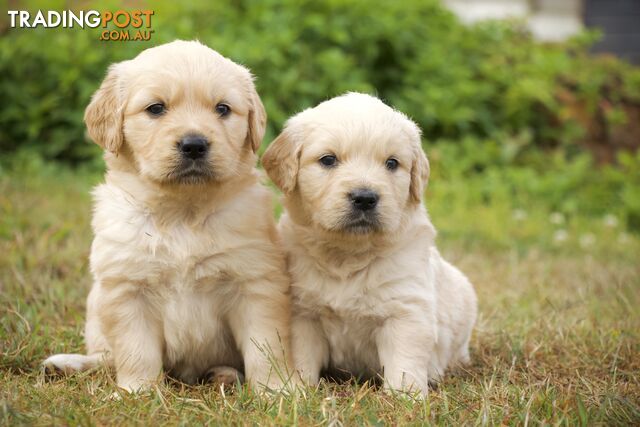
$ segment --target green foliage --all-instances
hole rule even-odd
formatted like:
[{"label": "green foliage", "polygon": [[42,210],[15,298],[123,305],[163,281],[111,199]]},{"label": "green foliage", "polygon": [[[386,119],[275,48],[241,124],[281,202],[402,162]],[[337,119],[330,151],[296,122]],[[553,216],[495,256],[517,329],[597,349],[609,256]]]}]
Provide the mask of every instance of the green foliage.
[{"label": "green foliage", "polygon": [[[604,119],[615,125],[627,120],[620,103],[640,100],[640,72],[619,61],[593,59],[585,53],[594,36],[589,33],[565,45],[547,46],[535,43],[517,22],[484,24],[465,28],[435,0],[417,0],[400,2],[349,0],[313,1],[284,0],[215,2],[199,1],[184,3],[164,1],[153,3],[152,42],[100,42],[100,29],[10,29],[0,40],[0,94],[5,101],[0,108],[0,150],[8,153],[20,148],[37,151],[47,158],[75,162],[96,156],[99,150],[85,143],[82,114],[92,92],[96,89],[109,63],[131,57],[144,48],[178,38],[199,40],[253,69],[270,118],[268,138],[273,137],[286,119],[295,112],[346,91],[374,92],[413,117],[422,126],[426,140],[459,139],[471,136],[497,139],[527,133],[527,144],[571,144],[584,134],[583,126],[566,106],[566,90],[572,100],[592,111],[603,97],[611,104]],[[112,9],[124,7],[114,0]]]},{"label": "green foliage", "polygon": [[[100,29],[10,29],[0,40],[0,94],[5,101],[0,107],[0,149],[2,153],[21,151],[71,163],[100,164],[98,147],[86,141],[82,119],[83,111],[110,63],[133,57],[142,49],[178,38],[197,39],[250,68],[257,77],[258,88],[270,117],[266,141],[273,139],[289,115],[348,90],[374,93],[408,114],[421,125],[435,173],[444,174],[437,184],[450,183],[462,194],[485,202],[493,200],[520,210],[544,201],[544,208],[570,216],[579,212],[597,216],[612,212],[629,230],[640,231],[639,156],[618,154],[616,166],[597,166],[579,142],[592,134],[591,123],[611,129],[630,123],[628,106],[640,107],[640,70],[614,58],[593,58],[586,51],[598,34],[586,33],[563,45],[537,44],[518,22],[490,22],[470,27],[463,26],[436,0],[416,0],[399,2],[348,0],[312,1],[284,0],[213,2],[200,0],[186,3],[155,1],[152,42],[99,42]],[[117,0],[104,9],[122,8]],[[13,154],[9,162],[25,157]],[[598,141],[607,150],[607,141]]]},{"label": "green foliage", "polygon": [[[597,168],[591,156],[585,153],[575,156],[569,156],[561,150],[545,153],[537,151],[517,152],[523,143],[517,140],[500,144],[495,139],[479,140],[469,137],[456,142],[441,142],[432,146],[424,146],[432,165],[431,183],[427,194],[447,203],[452,200],[453,193],[460,208],[466,206],[499,210],[509,219],[512,211],[523,211],[529,215],[547,217],[554,212],[568,219],[588,216],[601,218],[614,217],[620,227],[630,232],[640,233],[640,154],[619,153],[616,165],[603,165]],[[508,239],[519,233],[518,227],[501,236]],[[547,227],[547,231],[543,228],[536,231],[544,235],[552,227]],[[602,238],[616,239],[604,232]],[[452,224],[452,229],[464,226]],[[444,207],[442,213],[446,213],[450,208]]]}]

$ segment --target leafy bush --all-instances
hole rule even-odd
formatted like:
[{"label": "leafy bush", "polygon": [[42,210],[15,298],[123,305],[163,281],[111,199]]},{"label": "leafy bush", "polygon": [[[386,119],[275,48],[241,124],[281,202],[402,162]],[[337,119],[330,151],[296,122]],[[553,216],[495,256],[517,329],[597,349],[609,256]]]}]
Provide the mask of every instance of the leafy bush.
[{"label": "leafy bush", "polygon": [[[432,182],[428,191],[427,206],[431,197],[435,199],[440,216],[447,216],[447,212],[463,212],[485,206],[493,212],[502,210],[507,219],[511,217],[511,211],[521,211],[536,215],[560,214],[568,220],[572,218],[614,216],[622,228],[640,234],[640,152],[633,154],[619,153],[616,165],[603,165],[596,169],[593,158],[585,153],[570,158],[561,150],[530,157],[528,161],[521,164],[513,164],[508,148],[492,140],[480,141],[467,138],[457,142],[445,142],[425,147],[432,165]],[[470,219],[460,216],[457,228],[464,228],[463,222]],[[448,206],[453,202],[458,206]]]},{"label": "leafy bush", "polygon": [[[531,195],[539,196],[552,207],[569,215],[578,211],[599,215],[605,210],[616,210],[630,225],[640,223],[640,178],[633,168],[638,166],[638,157],[617,154],[620,148],[636,148],[640,143],[640,70],[614,58],[594,58],[587,52],[596,35],[587,33],[563,45],[537,44],[518,22],[490,22],[466,28],[436,0],[408,0],[403,2],[348,0],[244,0],[229,2],[196,1],[184,3],[164,1],[154,3],[152,42],[99,42],[100,29],[10,29],[0,40],[0,95],[4,101],[0,106],[0,151],[9,154],[19,149],[51,159],[80,164],[99,159],[99,149],[85,140],[82,114],[92,92],[98,87],[109,63],[129,58],[148,47],[178,38],[195,38],[252,69],[269,116],[268,142],[273,138],[289,115],[347,90],[375,93],[412,117],[421,125],[434,166],[443,161],[441,171],[459,182],[474,182],[462,190],[484,198],[510,197],[515,205],[531,203]],[[594,161],[583,148],[593,151],[598,162],[620,163],[615,167],[604,167],[594,175]],[[110,9],[123,8],[122,3],[112,0]]]},{"label": "leafy bush", "polygon": [[462,25],[435,0],[387,1],[332,0],[326,2],[287,0],[209,2],[201,1],[183,3],[165,1],[154,3],[153,42],[99,42],[99,29],[10,29],[0,40],[0,94],[5,101],[0,108],[0,150],[10,152],[19,147],[37,151],[45,157],[74,162],[92,157],[99,151],[83,142],[82,112],[110,62],[132,57],[144,48],[178,38],[196,38],[254,70],[270,119],[269,138],[275,134],[289,115],[329,97],[350,90],[374,92],[413,117],[421,125],[428,140],[519,136],[526,145],[569,145],[585,135],[580,114],[567,110],[566,96],[593,117],[602,98],[610,103],[605,119],[617,124],[625,123],[624,103],[640,103],[640,72],[619,61],[593,59],[585,53],[592,38],[588,35],[563,46],[538,45],[516,23],[489,23],[469,28]]}]

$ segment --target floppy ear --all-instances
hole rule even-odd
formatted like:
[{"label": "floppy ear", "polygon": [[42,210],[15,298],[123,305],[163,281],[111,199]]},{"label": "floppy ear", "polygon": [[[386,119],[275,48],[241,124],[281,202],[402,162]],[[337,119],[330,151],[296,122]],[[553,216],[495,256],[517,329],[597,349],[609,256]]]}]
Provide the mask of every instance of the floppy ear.
[{"label": "floppy ear", "polygon": [[421,139],[421,132],[418,126],[413,121],[406,117],[408,127],[407,131],[414,144],[414,154],[410,173],[411,177],[410,186],[410,197],[413,202],[420,202],[422,198],[424,190],[427,185],[430,172],[430,167],[429,162],[422,148]]},{"label": "floppy ear", "polygon": [[85,110],[84,119],[90,138],[104,149],[116,153],[122,145],[124,140],[123,127],[123,122],[124,106],[119,91],[118,84],[119,70],[120,64],[112,64],[109,69],[106,77],[99,88],[93,95],[90,103]]},{"label": "floppy ear", "polygon": [[248,131],[246,139],[246,143],[250,145],[254,154],[258,151],[265,133],[267,116],[263,105],[252,81],[251,83],[250,96],[250,105],[248,117]]},{"label": "floppy ear", "polygon": [[297,178],[301,149],[301,145],[295,132],[287,125],[280,135],[271,143],[262,158],[262,164],[265,170],[274,183],[286,194],[294,190],[297,184]]},{"label": "floppy ear", "polygon": [[411,171],[410,194],[411,200],[415,202],[420,202],[424,191],[427,185],[430,171],[430,166],[427,158],[420,145],[415,148],[414,158],[412,164]]}]

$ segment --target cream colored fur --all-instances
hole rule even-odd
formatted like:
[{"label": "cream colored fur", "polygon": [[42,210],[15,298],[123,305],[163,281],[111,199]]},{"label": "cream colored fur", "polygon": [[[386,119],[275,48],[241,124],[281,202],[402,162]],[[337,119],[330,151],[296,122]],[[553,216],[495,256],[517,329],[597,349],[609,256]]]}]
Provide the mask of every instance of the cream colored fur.
[{"label": "cream colored fur", "polygon": [[[178,41],[146,50],[134,59],[113,65],[87,109],[85,119],[91,139],[106,149],[107,172],[105,182],[94,189],[93,242],[90,261],[94,282],[88,298],[85,337],[88,355],[55,355],[43,362],[47,368],[67,372],[89,369],[103,362],[116,368],[118,386],[129,391],[149,388],[165,371],[189,384],[209,375],[226,376],[225,366],[243,371],[250,384],[281,388],[284,379],[274,370],[282,370],[289,356],[290,303],[284,255],[276,244],[270,192],[257,181],[255,153],[264,135],[266,116],[248,71],[198,42]],[[205,135],[211,148],[205,160],[207,175],[181,179],[177,171],[180,159],[176,144],[187,134]],[[159,118],[144,110],[152,103],[162,101],[168,110]],[[222,101],[232,108],[225,118],[216,112],[216,105]],[[276,369],[268,362],[270,352],[277,365]]]},{"label": "cream colored fur", "polygon": [[[382,374],[387,389],[426,393],[429,383],[440,379],[449,366],[469,362],[468,344],[476,316],[476,297],[471,284],[461,272],[442,258],[435,245],[436,232],[422,203],[422,195],[429,173],[429,164],[421,148],[419,128],[406,116],[368,95],[350,93],[322,103],[291,118],[282,133],[269,147],[262,160],[268,174],[283,191],[286,210],[278,224],[287,252],[293,299],[292,342],[295,366],[306,382],[317,383],[322,370],[344,371],[357,376],[371,377]],[[368,188],[381,195],[377,207],[378,227],[369,231],[344,227],[350,211],[348,193],[358,188]],[[323,166],[318,160],[326,155],[336,155],[337,161],[334,167]],[[384,163],[391,158],[398,160],[399,168],[390,171]]]}]

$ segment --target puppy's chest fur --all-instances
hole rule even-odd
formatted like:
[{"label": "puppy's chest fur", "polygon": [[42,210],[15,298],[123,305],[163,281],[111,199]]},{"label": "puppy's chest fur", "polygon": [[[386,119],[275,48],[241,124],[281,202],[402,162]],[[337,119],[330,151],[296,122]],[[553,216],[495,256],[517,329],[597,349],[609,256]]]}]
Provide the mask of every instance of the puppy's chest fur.
[{"label": "puppy's chest fur", "polygon": [[[422,257],[414,255],[413,259],[398,257],[385,257],[373,258],[367,267],[353,274],[339,277],[322,270],[310,258],[300,255],[292,255],[290,268],[293,278],[292,293],[296,315],[314,318],[319,321],[330,348],[330,369],[332,375],[340,375],[340,371],[344,370],[370,379],[381,371],[376,342],[376,333],[388,318],[402,314],[405,310],[419,310],[433,300],[433,290],[429,283],[427,267],[414,267],[424,261]],[[426,259],[429,249],[424,247],[424,259]],[[413,272],[412,276],[407,275],[407,271]],[[313,283],[307,279],[313,277]],[[421,272],[416,276],[415,271]]]},{"label": "puppy's chest fur", "polygon": [[260,237],[246,232],[242,225],[255,224],[256,219],[239,209],[242,200],[234,200],[220,211],[202,215],[200,221],[190,222],[177,220],[158,224],[159,220],[142,205],[133,200],[120,189],[104,185],[95,189],[96,205],[93,223],[95,234],[91,257],[91,266],[98,286],[118,286],[118,282],[123,281],[137,286],[148,307],[160,321],[165,345],[165,367],[184,381],[193,382],[214,364],[223,364],[242,369],[241,360],[226,320],[226,313],[233,308],[242,291],[242,283],[262,273],[251,266],[252,251],[261,250],[265,243]]},{"label": "puppy's chest fur", "polygon": [[[221,286],[232,282],[242,276],[242,271],[229,259],[247,249],[247,242],[241,226],[248,219],[231,204],[220,211],[202,212],[198,221],[189,221],[178,219],[163,222],[143,205],[131,200],[129,196],[118,190],[106,186],[96,189],[97,200],[93,224],[95,236],[90,265],[97,277],[122,277],[134,282],[138,281],[156,292],[178,293],[187,291],[207,293],[224,291]],[[99,196],[106,192],[110,193],[107,198]]]}]

